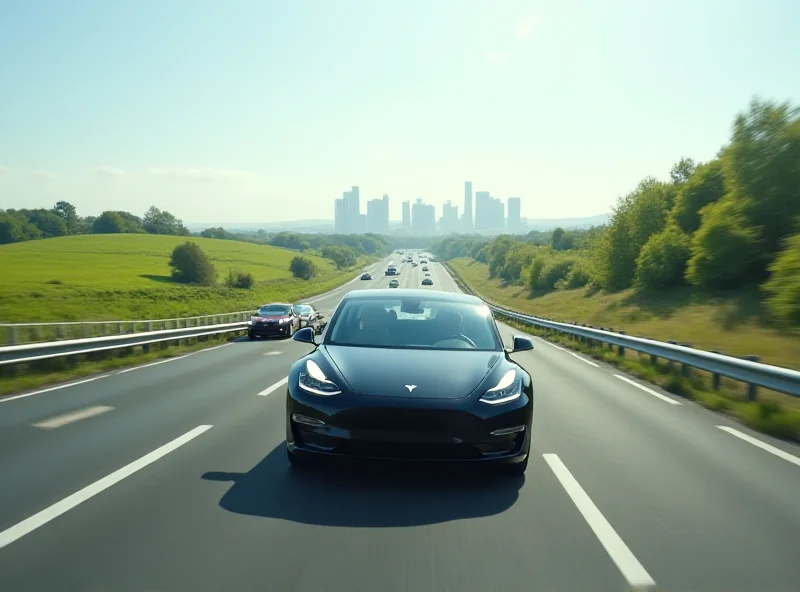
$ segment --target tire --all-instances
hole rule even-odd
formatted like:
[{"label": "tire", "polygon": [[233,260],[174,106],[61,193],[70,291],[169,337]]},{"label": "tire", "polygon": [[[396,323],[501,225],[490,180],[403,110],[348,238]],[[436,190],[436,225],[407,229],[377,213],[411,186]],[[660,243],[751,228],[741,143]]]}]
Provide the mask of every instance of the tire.
[{"label": "tire", "polygon": [[249,332],[248,333],[248,337],[251,341],[255,339],[255,335],[253,333]]}]

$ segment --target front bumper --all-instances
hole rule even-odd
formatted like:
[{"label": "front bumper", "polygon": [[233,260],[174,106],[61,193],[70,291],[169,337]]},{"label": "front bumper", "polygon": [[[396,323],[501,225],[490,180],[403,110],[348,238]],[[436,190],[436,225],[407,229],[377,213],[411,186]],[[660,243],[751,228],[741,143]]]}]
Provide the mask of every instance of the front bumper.
[{"label": "front bumper", "polygon": [[411,461],[505,463],[523,462],[527,457],[530,445],[533,411],[533,401],[526,396],[499,409],[471,398],[454,400],[415,400],[415,407],[409,407],[409,400],[345,394],[322,398],[290,387],[287,399],[286,440],[288,450],[297,455]]},{"label": "front bumper", "polygon": [[248,332],[255,336],[273,337],[274,336],[288,336],[290,331],[291,323],[285,323],[281,324],[277,323],[272,324],[262,323],[257,324],[253,324],[248,327]]}]

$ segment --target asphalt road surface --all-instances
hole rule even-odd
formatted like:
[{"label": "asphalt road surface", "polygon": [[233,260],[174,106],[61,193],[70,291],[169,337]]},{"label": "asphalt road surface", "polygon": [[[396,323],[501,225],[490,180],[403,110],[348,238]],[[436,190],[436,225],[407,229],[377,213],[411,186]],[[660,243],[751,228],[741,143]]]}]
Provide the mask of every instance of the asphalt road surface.
[{"label": "asphalt road surface", "polygon": [[[172,360],[124,370],[73,385],[0,400],[0,589],[4,592],[199,592],[203,591],[348,592],[508,592],[559,591],[618,592],[636,587],[679,592],[712,591],[797,592],[800,582],[800,449],[755,433],[723,417],[623,375],[614,369],[536,338],[534,350],[514,356],[533,375],[535,390],[534,446],[526,478],[515,479],[475,470],[349,467],[298,474],[290,470],[284,450],[284,385],[288,368],[309,346],[292,341],[241,341]],[[374,281],[355,281],[312,302],[328,314],[347,290],[388,286],[382,271],[388,260],[372,267]],[[431,264],[432,290],[458,290],[441,265]],[[400,287],[419,287],[424,271],[403,263]],[[500,326],[508,344],[513,330]]]}]

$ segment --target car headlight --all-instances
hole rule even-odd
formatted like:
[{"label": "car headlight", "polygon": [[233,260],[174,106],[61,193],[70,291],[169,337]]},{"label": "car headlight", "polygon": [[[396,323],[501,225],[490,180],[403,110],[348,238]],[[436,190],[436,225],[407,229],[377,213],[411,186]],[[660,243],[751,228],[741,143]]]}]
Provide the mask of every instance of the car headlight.
[{"label": "car headlight", "polygon": [[287,323],[291,320],[287,318],[282,318],[280,319],[279,320],[280,325],[281,324]]},{"label": "car headlight", "polygon": [[340,388],[326,377],[324,373],[318,365],[312,360],[308,360],[305,365],[305,369],[300,371],[299,376],[299,387],[306,391],[316,395],[325,396],[337,395],[341,393]]},{"label": "car headlight", "polygon": [[494,405],[511,402],[521,397],[522,391],[522,380],[514,369],[511,369],[503,376],[496,386],[486,392],[480,399],[482,402]]}]

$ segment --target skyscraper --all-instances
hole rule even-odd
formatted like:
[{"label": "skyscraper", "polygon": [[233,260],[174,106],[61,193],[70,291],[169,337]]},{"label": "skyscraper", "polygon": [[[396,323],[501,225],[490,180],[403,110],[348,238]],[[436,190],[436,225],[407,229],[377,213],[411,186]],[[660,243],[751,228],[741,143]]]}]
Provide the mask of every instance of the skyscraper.
[{"label": "skyscraper", "polygon": [[491,228],[491,199],[489,191],[479,191],[475,193],[475,221],[474,228],[478,230]]},{"label": "skyscraper", "polygon": [[435,206],[423,202],[421,198],[417,198],[416,202],[412,206],[412,230],[414,234],[425,235],[431,235],[435,233]]},{"label": "skyscraper", "polygon": [[379,234],[384,234],[388,233],[389,227],[389,196],[384,194],[383,199],[375,199],[367,201],[366,226],[366,231]]},{"label": "skyscraper", "polygon": [[449,199],[443,207],[442,216],[440,219],[439,229],[441,233],[448,234],[456,233],[460,230],[458,212],[458,206],[454,206]]},{"label": "skyscraper", "polygon": [[469,181],[465,182],[464,209],[462,219],[462,228],[465,232],[469,232],[474,229],[473,218],[472,191],[472,182]]},{"label": "skyscraper", "polygon": [[410,201],[402,201],[402,227],[403,231],[408,232],[411,230],[411,205]]},{"label": "skyscraper", "polygon": [[508,213],[507,228],[510,233],[517,233],[521,231],[521,199],[518,197],[508,197]]},{"label": "skyscraper", "polygon": [[334,226],[336,232],[346,234],[365,232],[365,216],[360,213],[360,203],[359,188],[356,186],[352,186],[350,191],[343,192],[343,197],[335,201],[335,221]]}]

